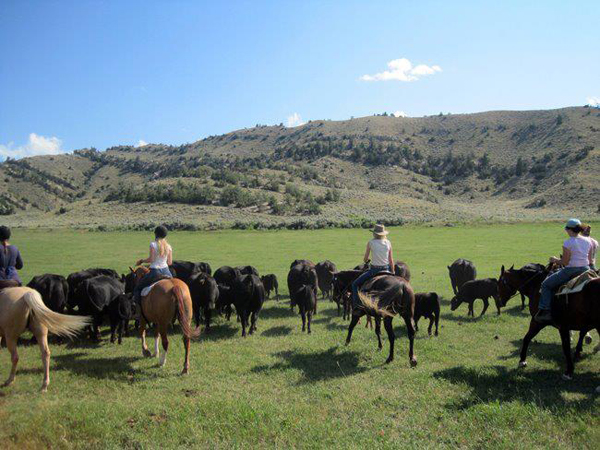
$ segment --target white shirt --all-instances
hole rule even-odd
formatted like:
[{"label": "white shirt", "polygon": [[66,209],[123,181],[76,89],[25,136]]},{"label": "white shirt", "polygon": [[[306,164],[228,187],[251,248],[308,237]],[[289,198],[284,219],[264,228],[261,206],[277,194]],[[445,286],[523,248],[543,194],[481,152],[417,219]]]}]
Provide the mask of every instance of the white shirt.
[{"label": "white shirt", "polygon": [[154,257],[154,258],[150,265],[150,269],[159,269],[168,268],[167,261],[170,248],[169,245],[168,250],[164,256],[160,256],[159,251],[158,245],[156,241],[152,241],[150,244],[150,248]]},{"label": "white shirt", "polygon": [[567,267],[582,267],[590,265],[588,256],[592,247],[592,244],[588,237],[579,236],[577,237],[570,237],[569,239],[565,240],[563,246],[571,251],[571,256]]},{"label": "white shirt", "polygon": [[387,239],[373,239],[369,241],[369,247],[371,251],[371,266],[389,266],[389,253],[392,248],[391,242]]},{"label": "white shirt", "polygon": [[591,258],[592,264],[594,264],[595,266],[596,261],[596,257],[599,244],[598,245],[598,241],[591,237],[587,237],[587,238],[591,243],[592,247],[591,254]]}]

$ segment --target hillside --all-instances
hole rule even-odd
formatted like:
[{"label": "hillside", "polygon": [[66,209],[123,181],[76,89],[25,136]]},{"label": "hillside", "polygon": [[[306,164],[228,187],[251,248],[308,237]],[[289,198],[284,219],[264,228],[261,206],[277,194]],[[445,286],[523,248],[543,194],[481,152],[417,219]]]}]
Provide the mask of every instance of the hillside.
[{"label": "hillside", "polygon": [[599,190],[596,179],[600,169],[600,109],[573,107],[555,110],[529,111],[501,111],[470,114],[402,118],[380,115],[341,121],[313,121],[300,127],[258,126],[179,146],[149,144],[143,147],[119,146],[100,152],[94,149],[80,149],[70,154],[9,160],[0,165],[0,212],[4,214],[3,221],[15,226],[137,227],[161,221],[182,226],[216,228],[260,223],[265,226],[357,226],[366,219],[390,223],[468,221],[483,220],[504,221],[564,218],[568,216],[599,217]]}]

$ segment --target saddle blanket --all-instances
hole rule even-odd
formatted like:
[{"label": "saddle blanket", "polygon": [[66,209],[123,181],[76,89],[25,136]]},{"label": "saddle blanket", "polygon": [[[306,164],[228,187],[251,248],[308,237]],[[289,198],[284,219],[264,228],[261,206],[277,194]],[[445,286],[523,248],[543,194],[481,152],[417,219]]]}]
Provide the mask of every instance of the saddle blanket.
[{"label": "saddle blanket", "polygon": [[598,278],[598,274],[593,270],[589,270],[574,278],[568,282],[560,288],[556,295],[565,295],[574,293],[581,292],[586,285],[592,280]]},{"label": "saddle blanket", "polygon": [[152,289],[160,280],[158,281],[143,289],[142,288],[141,295],[143,297],[144,297],[148,295]]}]

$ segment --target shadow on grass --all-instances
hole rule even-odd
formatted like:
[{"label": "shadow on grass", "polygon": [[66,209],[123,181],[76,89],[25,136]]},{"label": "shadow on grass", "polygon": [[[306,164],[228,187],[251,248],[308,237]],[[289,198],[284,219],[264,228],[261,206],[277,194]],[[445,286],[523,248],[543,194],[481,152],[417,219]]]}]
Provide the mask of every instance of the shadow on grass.
[{"label": "shadow on grass", "polygon": [[[560,380],[560,372],[555,370],[538,370],[538,371],[511,369],[501,366],[487,366],[482,368],[455,367],[435,372],[434,377],[443,379],[452,383],[469,386],[470,391],[468,395],[446,405],[447,409],[454,411],[463,411],[480,404],[515,401],[532,403],[538,406],[579,410],[584,411],[594,410],[595,398],[594,389],[600,382],[600,374],[596,372],[575,373],[575,381],[568,382]],[[564,398],[564,393],[571,394],[581,394],[574,398]]]},{"label": "shadow on grass", "polygon": [[260,314],[260,319],[273,319],[286,318],[293,317],[297,315],[297,311],[293,311],[290,309],[288,303],[284,305],[278,305],[275,307],[271,307],[263,309]]},{"label": "shadow on grass", "polygon": [[134,369],[130,364],[140,359],[137,357],[131,356],[109,357],[91,357],[86,353],[80,352],[63,355],[52,356],[52,361],[55,363],[51,370],[65,370],[78,375],[84,375],[92,378],[101,379],[115,378],[119,376],[134,373]]},{"label": "shadow on grass", "polygon": [[[528,348],[527,357],[532,356],[539,359],[555,361],[559,368],[564,369],[566,363],[558,330],[548,326],[548,332],[554,332],[555,342],[550,343],[537,341],[536,339],[532,340]],[[514,360],[515,362],[519,360],[522,343],[522,339],[511,340],[514,350],[508,355],[501,356],[499,359],[506,360]],[[588,346],[584,345],[581,358],[583,360],[593,355],[593,346]],[[575,332],[573,336],[573,341],[571,344],[571,353],[574,353],[576,343],[579,336],[579,332]],[[577,360],[575,360],[575,371],[577,371]]]},{"label": "shadow on grass", "polygon": [[268,329],[262,332],[260,336],[271,337],[284,336],[290,334],[292,330],[292,328],[288,326],[277,326]]},{"label": "shadow on grass", "polygon": [[303,384],[343,377],[367,371],[369,368],[359,367],[359,360],[358,353],[354,351],[340,350],[336,345],[326,350],[317,353],[310,351],[305,352],[297,350],[284,351],[273,354],[282,361],[269,365],[263,365],[252,368],[252,372],[260,374],[267,374],[272,371],[280,371],[289,369],[298,370],[303,374],[298,383]]},{"label": "shadow on grass", "polygon": [[231,338],[235,336],[236,334],[241,333],[241,324],[239,325],[235,322],[227,322],[226,322],[211,326],[208,332],[204,330],[201,334],[201,340],[212,341],[217,341]]}]

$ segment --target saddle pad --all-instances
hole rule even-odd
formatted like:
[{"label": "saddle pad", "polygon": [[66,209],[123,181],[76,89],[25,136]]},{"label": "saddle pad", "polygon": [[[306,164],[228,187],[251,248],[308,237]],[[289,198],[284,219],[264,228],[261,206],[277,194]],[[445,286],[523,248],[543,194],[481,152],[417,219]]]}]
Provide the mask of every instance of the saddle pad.
[{"label": "saddle pad", "polygon": [[158,281],[145,288],[141,291],[141,296],[144,297],[148,295],[152,289],[158,282]]},{"label": "saddle pad", "polygon": [[571,280],[564,285],[559,290],[556,295],[563,295],[581,292],[588,282],[598,277],[597,272],[589,270]]}]

